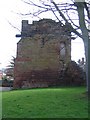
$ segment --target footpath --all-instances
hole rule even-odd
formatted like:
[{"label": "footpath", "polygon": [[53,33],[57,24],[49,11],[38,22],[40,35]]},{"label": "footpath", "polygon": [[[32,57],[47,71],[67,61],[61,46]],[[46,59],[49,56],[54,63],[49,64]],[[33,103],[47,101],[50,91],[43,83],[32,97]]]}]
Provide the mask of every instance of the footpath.
[{"label": "footpath", "polygon": [[13,87],[0,87],[0,91],[10,91],[12,88]]}]

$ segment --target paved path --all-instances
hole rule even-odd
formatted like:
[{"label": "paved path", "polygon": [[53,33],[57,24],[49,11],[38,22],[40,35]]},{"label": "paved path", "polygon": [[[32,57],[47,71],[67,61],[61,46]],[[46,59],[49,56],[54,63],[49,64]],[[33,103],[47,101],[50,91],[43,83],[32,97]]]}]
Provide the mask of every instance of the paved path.
[{"label": "paved path", "polygon": [[8,87],[0,87],[0,91],[9,91],[13,88]]}]

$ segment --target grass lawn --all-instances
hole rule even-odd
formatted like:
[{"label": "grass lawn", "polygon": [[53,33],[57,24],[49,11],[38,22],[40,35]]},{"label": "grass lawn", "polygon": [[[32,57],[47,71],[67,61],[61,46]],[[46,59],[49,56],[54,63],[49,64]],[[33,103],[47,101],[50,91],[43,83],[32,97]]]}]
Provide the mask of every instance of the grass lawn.
[{"label": "grass lawn", "polygon": [[2,93],[2,97],[3,101],[2,103],[3,109],[2,115],[3,113],[3,118],[88,118],[88,103],[86,95],[83,93],[86,91],[85,87],[73,87],[69,88],[45,88],[39,89],[41,88],[36,89],[20,90],[16,90],[5,92]]}]

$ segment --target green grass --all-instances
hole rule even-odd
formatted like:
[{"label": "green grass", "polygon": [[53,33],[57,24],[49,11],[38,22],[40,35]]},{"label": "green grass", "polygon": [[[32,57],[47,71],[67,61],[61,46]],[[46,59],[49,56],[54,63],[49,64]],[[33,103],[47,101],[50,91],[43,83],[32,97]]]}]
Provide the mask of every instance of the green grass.
[{"label": "green grass", "polygon": [[50,88],[36,89],[20,90],[16,90],[7,92],[3,92],[2,96],[3,102],[2,104],[3,108],[3,118],[87,118],[88,116],[88,103],[87,98],[84,93],[87,90],[83,87],[73,87],[71,88]]}]

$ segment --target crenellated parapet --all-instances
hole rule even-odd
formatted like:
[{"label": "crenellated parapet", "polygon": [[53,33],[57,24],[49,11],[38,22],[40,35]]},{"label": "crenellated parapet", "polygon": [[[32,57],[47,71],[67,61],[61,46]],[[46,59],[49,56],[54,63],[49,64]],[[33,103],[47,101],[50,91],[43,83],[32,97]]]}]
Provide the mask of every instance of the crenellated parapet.
[{"label": "crenellated parapet", "polygon": [[23,38],[27,37],[31,37],[35,35],[35,34],[39,34],[42,35],[40,34],[44,35],[42,34],[46,35],[53,34],[53,36],[57,36],[55,35],[59,36],[61,35],[61,36],[65,35],[63,36],[67,35],[66,36],[68,35],[70,38],[71,34],[69,28],[70,27],[66,24],[67,25],[63,25],[59,22],[55,22],[54,20],[48,19],[44,19],[37,21],[33,21],[33,23],[31,24],[28,23],[28,20],[22,20],[22,26],[21,37]]}]

